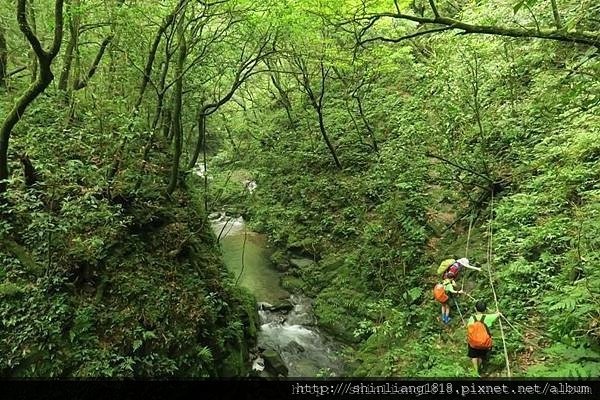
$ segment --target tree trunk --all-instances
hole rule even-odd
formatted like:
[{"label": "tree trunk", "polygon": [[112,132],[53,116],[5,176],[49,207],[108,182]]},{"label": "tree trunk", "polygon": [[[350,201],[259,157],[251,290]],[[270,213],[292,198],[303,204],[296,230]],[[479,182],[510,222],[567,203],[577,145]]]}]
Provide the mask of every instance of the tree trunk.
[{"label": "tree trunk", "polygon": [[265,62],[267,66],[271,71],[270,76],[271,81],[277,90],[279,94],[282,103],[286,111],[287,116],[290,123],[290,127],[294,128],[295,123],[292,117],[292,111],[291,102],[288,96],[281,83],[279,75],[275,70],[271,64],[268,59]]},{"label": "tree trunk", "polygon": [[152,43],[143,73],[142,80],[137,99],[134,106],[134,110],[138,110],[143,100],[143,97],[151,76],[153,66],[157,51],[163,35],[167,29],[174,21],[176,16],[185,4],[186,0],[179,0],[179,1],[176,7],[164,20],[158,30]]},{"label": "tree trunk", "polygon": [[183,132],[181,121],[182,98],[183,88],[183,73],[186,55],[187,55],[187,47],[185,35],[185,14],[183,14],[178,28],[179,48],[178,58],[175,70],[175,76],[178,77],[174,87],[173,102],[172,128],[173,132],[173,163],[169,183],[166,190],[169,197],[178,186],[179,180],[179,167],[182,150]]},{"label": "tree trunk", "polygon": [[342,170],[342,166],[339,160],[335,149],[330,141],[326,131],[323,118],[322,107],[320,104],[319,106],[315,107],[318,117],[320,131],[327,146],[333,158],[338,169]]},{"label": "tree trunk", "polygon": [[170,143],[172,127],[172,111],[169,104],[165,109],[164,109],[163,115],[162,126],[163,137],[168,143]]},{"label": "tree trunk", "polygon": [[75,39],[71,31],[71,35],[64,52],[63,59],[63,64],[60,76],[59,75],[58,89],[62,91],[67,91],[69,77],[72,63],[74,47],[75,47]]},{"label": "tree trunk", "polygon": [[188,164],[188,169],[192,169],[196,164],[198,160],[200,153],[205,146],[204,144],[206,132],[206,120],[207,116],[206,112],[207,110],[207,106],[205,106],[200,109],[198,117],[198,139],[194,151],[190,160]]},{"label": "tree trunk", "polygon": [[89,81],[95,74],[103,56],[106,49],[112,40],[112,36],[107,36],[103,41],[93,62],[84,78],[82,80],[78,79],[73,82],[73,91],[80,90],[84,88],[88,85]]},{"label": "tree trunk", "polygon": [[[68,88],[68,84],[74,53],[78,44],[80,19],[79,10],[80,0],[72,0],[72,2],[69,6],[70,15],[69,20],[69,28],[70,36],[63,57],[63,64],[58,84],[58,89],[66,92]],[[74,8],[76,12],[73,12]]]},{"label": "tree trunk", "polygon": [[551,4],[553,13],[553,16],[555,23],[556,28],[560,30],[561,28],[562,30],[562,24],[560,16],[557,5],[556,0],[551,0]]},{"label": "tree trunk", "polygon": [[4,120],[0,128],[0,195],[5,193],[7,189],[7,180],[9,176],[8,161],[8,151],[10,136],[12,130],[22,117],[27,108],[35,99],[40,94],[45,90],[52,81],[54,77],[51,70],[51,64],[60,49],[63,32],[63,4],[64,0],[56,0],[55,5],[55,14],[54,37],[52,47],[48,52],[44,51],[39,40],[33,33],[27,20],[26,5],[27,0],[17,0],[17,18],[20,30],[22,31],[37,56],[39,65],[39,73],[35,82],[22,94]]},{"label": "tree trunk", "polygon": [[369,133],[372,142],[373,150],[377,153],[379,152],[378,145],[374,132],[364,113],[364,110],[362,106],[362,102],[360,97],[356,92],[353,96],[357,102],[359,113],[363,122]]},{"label": "tree trunk", "polygon": [[168,72],[169,60],[168,58],[163,64],[161,70],[161,74],[159,84],[159,90],[157,94],[157,103],[155,111],[155,115],[152,123],[151,130],[148,140],[144,148],[143,159],[146,163],[149,159],[150,151],[153,145],[159,123],[164,113],[164,101],[166,92],[164,88],[165,88],[166,76]]},{"label": "tree trunk", "polygon": [[[31,54],[31,62],[30,60],[31,68],[32,73],[30,83],[34,83],[37,78],[38,68],[38,64],[36,55],[33,51]],[[34,4],[34,0],[29,0],[30,9],[29,10],[29,15],[31,23],[33,33],[37,36],[37,29],[35,11]]]},{"label": "tree trunk", "polygon": [[7,44],[5,38],[4,26],[0,26],[0,88],[6,87],[6,79],[8,71],[7,72],[8,59],[8,55]]}]

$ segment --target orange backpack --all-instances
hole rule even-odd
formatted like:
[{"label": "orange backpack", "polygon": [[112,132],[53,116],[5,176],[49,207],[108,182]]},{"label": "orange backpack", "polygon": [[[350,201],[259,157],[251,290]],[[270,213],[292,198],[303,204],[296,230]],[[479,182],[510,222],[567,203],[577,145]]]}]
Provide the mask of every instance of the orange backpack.
[{"label": "orange backpack", "polygon": [[448,299],[448,295],[447,295],[444,287],[442,284],[438,283],[439,284],[436,284],[433,290],[433,294],[435,299],[441,303],[445,303]]},{"label": "orange backpack", "polygon": [[467,330],[467,334],[468,342],[469,346],[474,349],[485,350],[490,350],[493,344],[492,338],[490,332],[488,328],[484,323],[485,315],[483,315],[479,321],[474,316],[474,323],[468,326]]}]

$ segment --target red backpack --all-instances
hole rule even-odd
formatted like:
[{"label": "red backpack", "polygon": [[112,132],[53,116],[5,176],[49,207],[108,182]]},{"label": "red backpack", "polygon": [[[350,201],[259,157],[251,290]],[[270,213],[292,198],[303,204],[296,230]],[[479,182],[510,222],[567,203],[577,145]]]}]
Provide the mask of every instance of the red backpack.
[{"label": "red backpack", "polygon": [[474,323],[468,326],[467,331],[467,337],[469,346],[474,349],[485,350],[491,349],[493,342],[489,328],[484,324],[485,315],[482,315],[481,319],[478,321],[474,315]]},{"label": "red backpack", "polygon": [[457,279],[459,274],[463,267],[463,265],[457,262],[454,262],[445,272],[443,276],[444,278],[445,279],[449,273],[453,273],[454,277],[453,279]]},{"label": "red backpack", "polygon": [[448,295],[447,295],[444,287],[442,284],[438,283],[439,284],[436,284],[433,290],[434,299],[441,303],[445,303],[448,299]]}]

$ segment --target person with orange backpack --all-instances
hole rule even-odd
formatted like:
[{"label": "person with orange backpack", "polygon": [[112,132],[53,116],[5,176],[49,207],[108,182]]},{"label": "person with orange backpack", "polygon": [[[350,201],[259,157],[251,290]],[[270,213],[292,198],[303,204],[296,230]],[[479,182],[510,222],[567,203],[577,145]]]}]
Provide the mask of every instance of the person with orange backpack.
[{"label": "person with orange backpack", "polygon": [[467,322],[467,330],[468,356],[471,360],[476,374],[479,375],[479,373],[483,360],[487,358],[493,346],[493,341],[490,328],[500,315],[500,313],[484,314],[487,307],[485,302],[480,300],[475,304],[476,312]]},{"label": "person with orange backpack", "polygon": [[436,284],[433,290],[434,297],[437,301],[441,303],[442,321],[444,324],[448,324],[451,319],[449,315],[450,313],[450,309],[449,302],[450,298],[457,294],[461,294],[464,292],[461,290],[457,290],[457,285],[454,279],[454,275],[452,272],[446,273],[446,277],[440,285],[440,283]]}]

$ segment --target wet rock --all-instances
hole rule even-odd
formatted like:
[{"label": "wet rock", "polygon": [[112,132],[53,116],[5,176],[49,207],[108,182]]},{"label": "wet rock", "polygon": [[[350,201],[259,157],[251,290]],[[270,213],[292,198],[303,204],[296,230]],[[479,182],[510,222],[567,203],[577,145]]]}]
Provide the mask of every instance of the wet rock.
[{"label": "wet rock", "polygon": [[289,300],[285,300],[275,304],[271,307],[269,311],[278,312],[288,312],[294,309],[294,305]]},{"label": "wet rock", "polygon": [[264,360],[265,368],[270,370],[276,375],[288,376],[288,369],[280,355],[275,351],[270,349],[263,352],[263,356]]},{"label": "wet rock", "polygon": [[209,213],[208,219],[211,220],[217,220],[221,218],[221,213],[219,212],[214,212],[210,214]]},{"label": "wet rock", "polygon": [[265,302],[258,302],[257,305],[258,310],[269,311],[270,311],[273,309],[273,305],[269,303]]},{"label": "wet rock", "polygon": [[252,366],[252,369],[256,371],[263,371],[265,368],[264,359],[261,357],[259,357],[255,359]]},{"label": "wet rock", "polygon": [[293,354],[297,354],[301,353],[305,351],[305,348],[301,345],[295,341],[291,341],[285,346],[284,346],[282,350],[288,353]]},{"label": "wet rock", "polygon": [[289,261],[285,260],[278,263],[274,264],[276,270],[280,272],[285,272],[289,270],[291,266],[291,264]]},{"label": "wet rock", "polygon": [[303,268],[308,266],[315,263],[312,259],[304,258],[293,258],[289,261],[291,265],[292,266],[298,268]]},{"label": "wet rock", "polygon": [[246,179],[241,182],[244,186],[245,189],[248,190],[249,193],[251,193],[257,188],[257,184],[255,181]]},{"label": "wet rock", "polygon": [[290,267],[290,263],[288,259],[288,257],[286,253],[280,250],[275,250],[270,257],[272,264],[275,268],[277,270],[281,272],[286,272]]},{"label": "wet rock", "polygon": [[317,324],[314,317],[310,312],[301,312],[299,313],[293,312],[286,318],[285,322],[290,325],[302,325],[309,326]]}]

